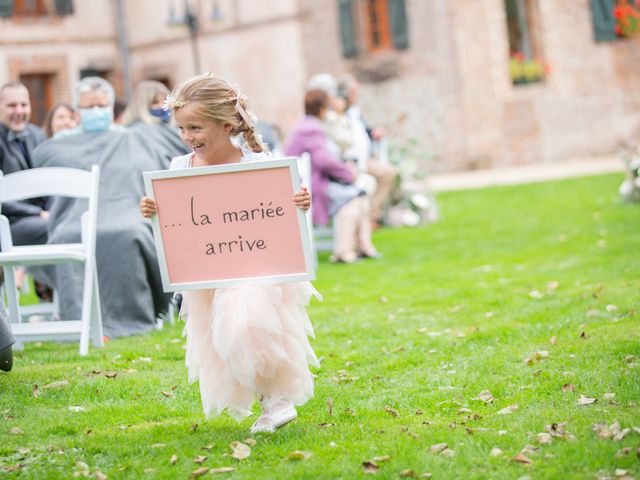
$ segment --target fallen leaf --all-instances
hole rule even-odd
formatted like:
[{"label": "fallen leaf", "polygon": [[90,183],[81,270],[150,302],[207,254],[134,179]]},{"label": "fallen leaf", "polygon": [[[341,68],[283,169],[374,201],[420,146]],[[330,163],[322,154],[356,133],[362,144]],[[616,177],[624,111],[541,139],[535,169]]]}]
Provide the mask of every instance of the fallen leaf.
[{"label": "fallen leaf", "polygon": [[472,399],[481,401],[485,403],[492,403],[494,400],[494,398],[489,390],[484,390],[481,392],[475,397]]},{"label": "fallen leaf", "polygon": [[440,453],[446,449],[448,449],[448,444],[446,443],[439,443],[431,446],[428,450],[429,453]]},{"label": "fallen leaf", "polygon": [[503,452],[500,448],[496,447],[493,447],[489,454],[490,457],[497,457],[502,455],[503,453]]},{"label": "fallen leaf", "polygon": [[549,355],[548,351],[535,351],[524,359],[523,362],[529,365],[548,357]]},{"label": "fallen leaf", "polygon": [[471,410],[467,408],[460,408],[456,413],[459,415],[467,413],[472,413],[472,410]]},{"label": "fallen leaf", "polygon": [[629,447],[625,447],[621,449],[615,454],[615,458],[622,458],[628,456],[631,452],[631,448]]},{"label": "fallen leaf", "polygon": [[96,470],[94,474],[96,479],[99,480],[107,480],[108,478],[105,474],[98,470]]},{"label": "fallen leaf", "polygon": [[105,377],[109,379],[115,379],[117,377],[118,373],[119,372],[105,372]]},{"label": "fallen leaf", "polygon": [[242,460],[250,456],[251,452],[250,447],[242,442],[235,441],[230,444],[232,451],[232,457],[237,459]]},{"label": "fallen leaf", "polygon": [[372,460],[377,463],[381,463],[387,461],[391,459],[391,456],[389,455],[382,455],[384,456],[379,456],[373,457],[373,459]]},{"label": "fallen leaf", "polygon": [[166,397],[173,397],[174,395],[175,394],[171,391],[161,391],[162,395],[164,395]]},{"label": "fallen leaf", "polygon": [[175,465],[177,463],[178,457],[178,456],[174,454],[170,457],[170,459],[169,461],[171,465]]},{"label": "fallen leaf", "polygon": [[537,433],[536,438],[539,443],[544,445],[553,443],[552,442],[552,438],[551,434],[547,433]]},{"label": "fallen leaf", "polygon": [[302,461],[306,460],[312,456],[312,453],[305,451],[292,451],[287,457],[291,460],[295,460]]},{"label": "fallen leaf", "polygon": [[615,393],[605,393],[603,396],[604,399],[606,400],[610,400],[610,401],[614,399],[615,395]]},{"label": "fallen leaf", "polygon": [[586,397],[584,396],[582,394],[576,403],[576,405],[580,406],[589,405],[594,403],[598,400],[595,398]]},{"label": "fallen leaf", "polygon": [[[242,442],[251,447],[255,446],[257,443],[255,439],[251,438],[247,438]],[[212,444],[211,446],[205,447],[202,448],[204,449],[210,450],[213,448]]]},{"label": "fallen leaf", "polygon": [[525,445],[521,451],[520,453],[524,455],[532,455],[536,454],[539,450],[540,448],[536,446],[530,445]]},{"label": "fallen leaf", "polygon": [[16,471],[21,469],[25,467],[25,464],[17,464],[15,465],[2,467],[4,471],[8,472],[8,473]]},{"label": "fallen leaf", "polygon": [[326,402],[329,415],[331,416],[333,413],[333,401],[332,397],[328,397]]},{"label": "fallen leaf", "polygon": [[399,412],[395,409],[387,405],[385,405],[384,410],[392,416],[397,417],[399,416]]},{"label": "fallen leaf", "polygon": [[513,404],[513,405],[508,406],[498,411],[497,414],[503,415],[505,414],[509,414],[514,412],[519,408],[517,404]]},{"label": "fallen leaf", "polygon": [[202,476],[206,474],[210,471],[210,467],[201,467],[191,472],[191,473],[188,478],[190,480],[201,477]]},{"label": "fallen leaf", "polygon": [[68,407],[68,410],[74,412],[85,412],[86,410],[84,407],[75,405],[77,406],[72,406]]},{"label": "fallen leaf", "polygon": [[197,428],[198,430],[198,425],[199,424],[195,423],[193,424],[192,424],[189,430],[192,432],[196,432]]},{"label": "fallen leaf", "polygon": [[38,398],[40,394],[40,392],[37,384],[34,384],[33,388],[33,392],[32,393],[35,398]]},{"label": "fallen leaf", "polygon": [[9,430],[9,434],[14,435],[22,435],[24,432],[18,427],[11,427]]},{"label": "fallen leaf", "polygon": [[362,466],[364,473],[372,474],[376,474],[379,469],[379,467],[375,462],[368,460],[363,462],[362,461]]},{"label": "fallen leaf", "polygon": [[69,382],[66,380],[62,380],[60,381],[53,382],[51,383],[43,386],[42,388],[43,390],[50,389],[59,389],[69,387]]},{"label": "fallen leaf", "polygon": [[586,339],[588,338],[588,334],[584,331],[583,330],[580,334],[580,338],[582,339]]},{"label": "fallen leaf", "polygon": [[527,465],[529,465],[533,464],[533,461],[523,454],[521,453],[518,454],[512,458],[512,461],[520,463]]},{"label": "fallen leaf", "polygon": [[557,338],[556,336],[552,336],[549,341],[550,344],[552,345],[556,345],[557,343]]},{"label": "fallen leaf", "polygon": [[618,310],[618,307],[616,305],[610,304],[606,306],[606,310],[609,312],[613,312]]},{"label": "fallen leaf", "polygon": [[562,422],[558,423],[553,423],[550,425],[546,425],[545,429],[552,437],[557,438],[564,440],[575,440],[575,436],[566,430],[565,427],[567,424],[567,422]]},{"label": "fallen leaf", "polygon": [[235,468],[231,467],[220,467],[218,468],[213,468],[209,470],[209,473],[213,475],[213,474],[217,474],[228,473],[235,471]]},{"label": "fallen leaf", "polygon": [[563,383],[562,389],[563,393],[572,392],[576,391],[575,390],[575,388],[573,384],[571,383],[565,383],[564,385]]},{"label": "fallen leaf", "polygon": [[208,457],[207,456],[203,456],[199,455],[194,458],[194,462],[198,464],[201,464],[205,462],[203,461],[206,461]]},{"label": "fallen leaf", "polygon": [[415,478],[416,475],[414,471],[409,469],[405,469],[407,470],[402,470],[399,475],[400,477],[405,478]]}]

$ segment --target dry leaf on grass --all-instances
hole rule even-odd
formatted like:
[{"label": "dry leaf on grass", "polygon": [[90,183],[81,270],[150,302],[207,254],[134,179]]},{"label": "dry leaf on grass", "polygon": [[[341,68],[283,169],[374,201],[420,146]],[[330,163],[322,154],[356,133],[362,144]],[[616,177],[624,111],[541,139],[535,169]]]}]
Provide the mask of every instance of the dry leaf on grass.
[{"label": "dry leaf on grass", "polygon": [[381,463],[387,461],[391,459],[391,456],[389,455],[385,455],[381,456],[377,456],[373,457],[372,461],[376,463]]},{"label": "dry leaf on grass", "polygon": [[483,390],[483,391],[479,393],[476,397],[473,397],[474,400],[478,400],[483,402],[486,403],[491,403],[495,400],[493,396],[489,390]]},{"label": "dry leaf on grass", "polygon": [[75,405],[76,406],[72,406],[68,407],[68,410],[74,412],[85,412],[86,410],[84,407]]},{"label": "dry leaf on grass", "polygon": [[194,462],[197,464],[201,464],[205,462],[203,461],[206,461],[208,457],[206,456],[199,455],[194,458]]},{"label": "dry leaf on grass", "polygon": [[302,451],[292,451],[288,456],[289,459],[292,460],[302,461],[306,460],[312,456],[312,452]]},{"label": "dry leaf on grass", "polygon": [[511,459],[512,461],[524,464],[525,465],[530,465],[534,462],[525,455],[521,453],[519,453]]},{"label": "dry leaf on grass", "polygon": [[502,455],[503,453],[503,451],[499,448],[495,447],[490,451],[489,456],[492,457],[497,457]]},{"label": "dry leaf on grass", "polygon": [[372,474],[376,474],[379,469],[379,466],[374,462],[370,460],[365,460],[367,461],[362,462],[362,466],[364,473]]},{"label": "dry leaf on grass", "polygon": [[174,454],[174,455],[171,456],[169,462],[171,465],[175,465],[177,463],[178,457],[178,456]]},{"label": "dry leaf on grass", "polygon": [[575,388],[573,384],[571,383],[565,383],[564,385],[563,383],[562,389],[563,393],[572,392],[576,391],[575,390]]},{"label": "dry leaf on grass", "polygon": [[68,381],[66,380],[62,380],[60,381],[56,381],[49,384],[43,386],[42,388],[43,390],[50,389],[57,389],[66,388],[70,385]]},{"label": "dry leaf on grass", "polygon": [[[251,438],[247,438],[242,442],[251,447],[255,446],[257,443],[255,439]],[[203,449],[205,449],[209,451],[213,448],[213,445],[207,447],[203,447]]]},{"label": "dry leaf on grass", "polygon": [[548,358],[549,354],[548,351],[536,351],[531,354],[524,359],[523,362],[529,365],[546,358]]},{"label": "dry leaf on grass", "polygon": [[214,474],[218,474],[229,473],[235,471],[235,468],[231,467],[219,467],[217,468],[213,468],[209,470],[209,473],[213,475]]},{"label": "dry leaf on grass", "polygon": [[24,432],[18,427],[11,427],[9,430],[9,434],[14,435],[22,435]]},{"label": "dry leaf on grass", "polygon": [[513,405],[508,406],[498,411],[497,414],[503,415],[505,414],[509,414],[514,412],[519,408],[517,404],[513,404]]},{"label": "dry leaf on grass", "polygon": [[586,397],[582,394],[578,400],[577,399],[576,405],[581,406],[589,405],[594,403],[598,400],[596,398]]},{"label": "dry leaf on grass", "polygon": [[557,338],[556,336],[552,336],[549,341],[550,344],[554,346],[557,344]]},{"label": "dry leaf on grass", "polygon": [[440,453],[449,447],[447,443],[439,443],[431,446],[428,450],[429,453]]},{"label": "dry leaf on grass", "polygon": [[327,398],[326,403],[329,415],[331,416],[333,413],[333,401],[332,397],[328,397],[330,398]]},{"label": "dry leaf on grass", "polygon": [[38,398],[40,394],[39,388],[37,384],[34,384],[32,393],[35,398]]},{"label": "dry leaf on grass", "polygon": [[552,442],[552,438],[551,434],[547,433],[539,433],[536,435],[536,439],[539,443],[544,445],[553,443]]},{"label": "dry leaf on grass", "polygon": [[402,470],[399,475],[402,478],[415,478],[416,475],[414,471],[409,469],[405,469],[407,470]]},{"label": "dry leaf on grass", "polygon": [[98,470],[96,470],[94,474],[96,479],[99,480],[107,480],[108,478],[105,474]]},{"label": "dry leaf on grass", "polygon": [[565,428],[568,422],[561,422],[559,423],[553,423],[550,425],[546,425],[545,429],[552,437],[557,438],[564,440],[575,440],[575,436],[569,432]]},{"label": "dry leaf on grass", "polygon": [[467,413],[472,413],[472,410],[471,410],[467,408],[460,408],[456,413],[459,415]]},{"label": "dry leaf on grass", "polygon": [[395,409],[387,405],[385,405],[384,410],[392,416],[397,417],[399,416],[399,412]]},{"label": "dry leaf on grass", "polygon": [[615,454],[615,458],[622,458],[628,456],[631,452],[631,448],[629,447],[625,447],[621,449]]},{"label": "dry leaf on grass", "polygon": [[235,441],[230,444],[230,448],[232,449],[232,457],[238,460],[242,460],[250,456],[251,450],[249,446],[239,441]]},{"label": "dry leaf on grass", "polygon": [[202,476],[206,474],[210,471],[210,467],[201,467],[191,472],[191,473],[188,478],[190,480],[201,477]]},{"label": "dry leaf on grass", "polygon": [[173,397],[174,395],[175,394],[171,391],[161,391],[162,395],[166,397]]}]

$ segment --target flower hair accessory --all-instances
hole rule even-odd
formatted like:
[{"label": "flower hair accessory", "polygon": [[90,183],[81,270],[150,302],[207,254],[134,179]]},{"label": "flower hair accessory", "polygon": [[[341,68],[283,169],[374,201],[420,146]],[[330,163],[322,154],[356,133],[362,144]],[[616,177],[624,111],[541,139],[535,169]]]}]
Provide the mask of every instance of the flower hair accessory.
[{"label": "flower hair accessory", "polygon": [[186,104],[185,100],[177,99],[172,95],[174,94],[170,94],[166,96],[163,102],[163,110],[167,111],[170,110],[175,110],[184,107]]},{"label": "flower hair accessory", "polygon": [[240,102],[241,100],[245,102],[249,99],[246,96],[238,92],[235,99],[235,108],[252,131],[255,127],[255,120],[243,107]]}]

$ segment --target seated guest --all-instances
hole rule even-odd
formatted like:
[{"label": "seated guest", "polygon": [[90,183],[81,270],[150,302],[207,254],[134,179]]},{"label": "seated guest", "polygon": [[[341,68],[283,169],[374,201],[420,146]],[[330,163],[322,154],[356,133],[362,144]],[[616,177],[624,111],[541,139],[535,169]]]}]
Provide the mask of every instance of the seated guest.
[{"label": "seated guest", "polygon": [[328,140],[323,128],[323,118],[327,111],[329,98],[323,90],[309,90],[305,96],[305,115],[297,122],[285,143],[284,152],[288,155],[298,156],[307,151],[311,158],[311,183],[313,198],[313,222],[317,225],[326,225],[332,216],[335,228],[334,250],[331,260],[335,262],[353,263],[358,257],[377,257],[378,253],[372,243],[371,236],[371,224],[369,218],[369,201],[362,189],[354,184],[356,172],[332,153]]},{"label": "seated guest", "polygon": [[71,105],[64,103],[59,103],[48,111],[43,126],[44,131],[49,138],[54,137],[60,132],[75,129],[78,125],[78,115]]},{"label": "seated guest", "polygon": [[[169,168],[167,156],[149,137],[137,131],[113,126],[113,87],[106,81],[97,77],[86,77],[74,87],[73,104],[80,112],[80,124],[76,133],[42,144],[34,153],[34,164],[40,167],[66,167],[90,169],[93,164],[100,165],[100,185],[96,253],[97,269],[104,330],[106,336],[113,337],[145,332],[154,329],[157,317],[168,307],[168,296],[163,291],[150,222],[139,215],[138,199],[145,194],[142,172]],[[49,234],[49,244],[79,241],[81,229],[81,213],[87,208],[84,200],[61,197],[52,201]],[[62,319],[80,319],[81,311],[83,274],[81,266],[61,264],[50,268],[52,280],[58,294]]]},{"label": "seated guest", "polygon": [[138,84],[126,109],[122,114],[122,124],[130,128],[137,129],[142,133],[153,137],[153,141],[166,150],[167,160],[170,161],[172,157],[185,155],[191,151],[181,140],[170,110],[164,110],[164,100],[171,91],[163,84],[156,81],[143,81]]}]

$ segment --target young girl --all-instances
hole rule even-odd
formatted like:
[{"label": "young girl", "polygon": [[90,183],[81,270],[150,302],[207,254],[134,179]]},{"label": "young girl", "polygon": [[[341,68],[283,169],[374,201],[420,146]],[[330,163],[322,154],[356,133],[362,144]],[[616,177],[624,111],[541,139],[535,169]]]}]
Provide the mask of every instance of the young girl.
[{"label": "young girl", "polygon": [[[238,421],[251,414],[250,409],[257,396],[263,412],[251,428],[251,432],[271,432],[298,417],[295,406],[305,403],[313,394],[313,379],[308,365],[320,366],[307,338],[314,333],[304,307],[313,294],[318,295],[309,282],[278,284],[249,284],[236,287],[183,292],[182,314],[187,316],[185,330],[187,341],[186,361],[190,383],[199,380],[204,415],[219,414],[225,409]],[[183,140],[194,152],[172,159],[170,169],[174,169],[263,160],[269,157],[255,133],[255,122],[246,109],[246,98],[226,82],[210,75],[202,75],[181,83],[167,99],[165,106],[173,111]],[[310,208],[310,193],[303,187],[293,197],[294,204],[303,210]],[[155,202],[146,196],[139,202],[143,217],[150,217],[158,211]],[[235,146],[230,137],[243,133],[245,144],[241,147]]]}]

